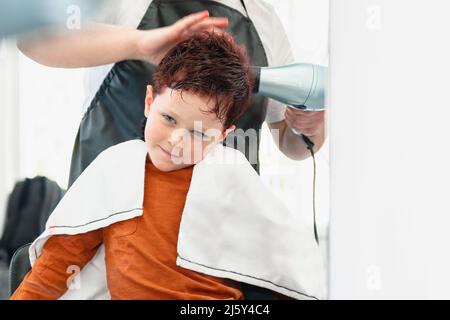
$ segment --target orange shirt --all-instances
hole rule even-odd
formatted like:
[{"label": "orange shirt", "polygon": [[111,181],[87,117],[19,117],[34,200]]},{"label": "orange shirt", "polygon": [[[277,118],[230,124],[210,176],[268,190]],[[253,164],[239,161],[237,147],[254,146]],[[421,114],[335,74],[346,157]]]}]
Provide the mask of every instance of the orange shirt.
[{"label": "orange shirt", "polygon": [[52,236],[44,246],[41,255],[14,294],[11,299],[56,299],[66,292],[68,278],[72,275],[66,272],[69,266],[77,265],[81,269],[92,259],[101,243],[104,243],[108,286],[112,299],[242,299],[243,295],[239,283],[232,280],[210,276],[176,266],[178,233],[183,210],[192,175],[193,167],[169,172],[162,172],[151,163],[147,156],[145,183],[144,211],[142,216],[113,224],[105,228],[78,235],[64,235]]}]

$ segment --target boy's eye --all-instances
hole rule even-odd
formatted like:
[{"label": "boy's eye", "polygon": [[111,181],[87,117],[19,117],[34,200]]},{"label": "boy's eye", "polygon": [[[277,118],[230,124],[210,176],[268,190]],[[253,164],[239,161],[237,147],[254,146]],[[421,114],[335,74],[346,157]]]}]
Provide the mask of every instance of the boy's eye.
[{"label": "boy's eye", "polygon": [[166,121],[171,122],[175,122],[175,119],[172,117],[168,115],[164,114],[162,116]]},{"label": "boy's eye", "polygon": [[206,136],[203,132],[197,131],[193,131],[194,136],[198,138],[205,138]]}]

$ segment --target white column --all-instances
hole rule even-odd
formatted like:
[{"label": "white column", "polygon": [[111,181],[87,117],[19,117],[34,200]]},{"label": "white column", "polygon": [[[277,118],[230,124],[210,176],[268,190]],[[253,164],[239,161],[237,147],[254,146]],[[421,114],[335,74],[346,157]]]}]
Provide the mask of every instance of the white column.
[{"label": "white column", "polygon": [[450,256],[447,251],[450,240],[450,99],[449,95],[450,47],[448,40],[450,2],[446,0],[331,0],[330,5],[330,165],[331,175],[330,268],[330,298],[450,298]]}]

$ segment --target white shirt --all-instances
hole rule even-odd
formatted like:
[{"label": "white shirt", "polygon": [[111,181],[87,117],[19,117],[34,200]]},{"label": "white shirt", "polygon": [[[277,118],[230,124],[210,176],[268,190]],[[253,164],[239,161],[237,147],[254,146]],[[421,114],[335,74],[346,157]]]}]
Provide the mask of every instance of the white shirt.
[{"label": "white shirt", "polygon": [[[295,61],[290,44],[285,31],[279,18],[276,14],[272,6],[263,0],[245,0],[245,4],[248,12],[249,18],[252,20],[261,40],[267,56],[269,66],[277,66],[289,64]],[[95,20],[98,22],[132,27],[137,28],[152,0],[135,0],[132,2],[124,0],[111,0],[106,2],[105,6]],[[84,84],[85,92],[85,99],[83,110],[87,110],[93,98],[107,74],[112,68],[113,64],[99,66],[86,69]],[[269,99],[267,113],[265,120],[268,124],[284,120],[285,105],[272,99]],[[221,3],[239,11],[246,16],[245,10],[239,0],[213,0],[216,2]]]}]

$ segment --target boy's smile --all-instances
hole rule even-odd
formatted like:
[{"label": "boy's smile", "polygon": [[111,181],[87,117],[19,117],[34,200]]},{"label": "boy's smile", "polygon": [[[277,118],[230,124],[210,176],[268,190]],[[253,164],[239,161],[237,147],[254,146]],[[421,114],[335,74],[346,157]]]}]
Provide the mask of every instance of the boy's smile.
[{"label": "boy's smile", "polygon": [[145,130],[145,139],[151,161],[160,171],[170,171],[184,168],[195,164],[204,158],[214,145],[224,140],[230,131],[234,131],[234,125],[226,130],[215,114],[207,111],[214,109],[215,99],[204,97],[184,90],[183,92],[166,87],[155,97],[153,97],[153,87],[148,84],[145,103],[145,115],[147,119]]}]

